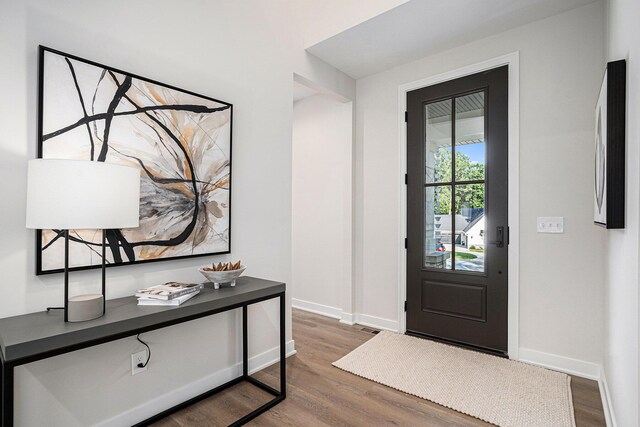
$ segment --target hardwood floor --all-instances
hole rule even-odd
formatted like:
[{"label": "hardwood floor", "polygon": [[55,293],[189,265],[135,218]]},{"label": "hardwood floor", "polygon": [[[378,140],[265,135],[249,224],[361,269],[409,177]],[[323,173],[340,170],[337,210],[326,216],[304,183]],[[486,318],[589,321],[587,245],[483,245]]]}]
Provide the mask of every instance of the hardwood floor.
[{"label": "hardwood floor", "polygon": [[[293,316],[293,334],[298,354],[287,359],[288,379],[287,399],[249,424],[253,426],[380,426],[384,425],[407,426],[489,426],[489,424],[422,399],[395,390],[334,368],[331,363],[371,338],[372,334],[359,325],[350,326],[342,324],[335,320],[294,309]],[[251,385],[240,384],[217,395],[204,400],[155,424],[160,427],[205,426],[225,426],[272,398],[267,393]],[[605,422],[597,382],[572,376],[572,389],[577,427],[605,426]],[[256,374],[259,379],[277,388],[278,367],[274,365]]]}]

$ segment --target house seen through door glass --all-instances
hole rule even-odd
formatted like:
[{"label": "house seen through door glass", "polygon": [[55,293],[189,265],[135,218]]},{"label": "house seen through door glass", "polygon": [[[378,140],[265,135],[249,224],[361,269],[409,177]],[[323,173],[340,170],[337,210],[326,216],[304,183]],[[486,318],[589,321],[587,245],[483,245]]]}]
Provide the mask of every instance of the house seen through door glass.
[{"label": "house seen through door glass", "polygon": [[424,106],[425,122],[425,248],[425,268],[478,272],[485,272],[485,219],[485,91],[481,90],[476,92],[429,103]]}]

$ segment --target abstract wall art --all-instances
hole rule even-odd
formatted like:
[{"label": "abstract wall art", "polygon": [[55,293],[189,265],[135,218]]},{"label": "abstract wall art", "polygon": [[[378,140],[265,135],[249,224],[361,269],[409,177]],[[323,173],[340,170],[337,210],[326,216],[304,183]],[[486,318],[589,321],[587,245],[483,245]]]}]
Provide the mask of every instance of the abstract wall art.
[{"label": "abstract wall art", "polygon": [[[141,172],[140,223],[139,228],[107,231],[107,265],[112,266],[198,256],[229,253],[230,245],[232,104],[164,84],[45,47],[39,46],[39,63],[38,158],[77,159],[124,164],[138,168]],[[101,263],[101,231],[71,230],[70,235],[70,266],[75,270],[99,267]],[[64,241],[59,230],[41,230],[37,232],[36,275],[62,271],[64,259]]]},{"label": "abstract wall art", "polygon": [[600,90],[595,113],[595,143],[594,220],[595,224],[610,229],[625,228],[625,139],[626,77],[626,64],[625,59],[608,63]]}]

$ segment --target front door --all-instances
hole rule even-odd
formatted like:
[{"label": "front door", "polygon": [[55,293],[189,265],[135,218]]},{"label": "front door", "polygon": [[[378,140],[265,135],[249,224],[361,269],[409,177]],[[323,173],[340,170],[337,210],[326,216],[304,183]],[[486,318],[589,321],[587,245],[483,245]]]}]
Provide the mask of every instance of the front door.
[{"label": "front door", "polygon": [[507,354],[508,238],[508,116],[508,66],[499,68],[412,91],[407,94],[407,324],[407,333],[449,341],[503,355]]}]

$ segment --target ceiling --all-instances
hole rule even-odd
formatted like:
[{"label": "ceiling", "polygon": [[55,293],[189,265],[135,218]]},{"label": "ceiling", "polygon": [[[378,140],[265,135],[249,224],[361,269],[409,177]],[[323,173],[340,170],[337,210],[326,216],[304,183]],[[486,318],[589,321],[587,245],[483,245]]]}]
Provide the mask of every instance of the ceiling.
[{"label": "ceiling", "polygon": [[314,45],[306,50],[356,79],[368,76],[420,58],[541,19],[594,2],[594,0],[412,0]]}]

